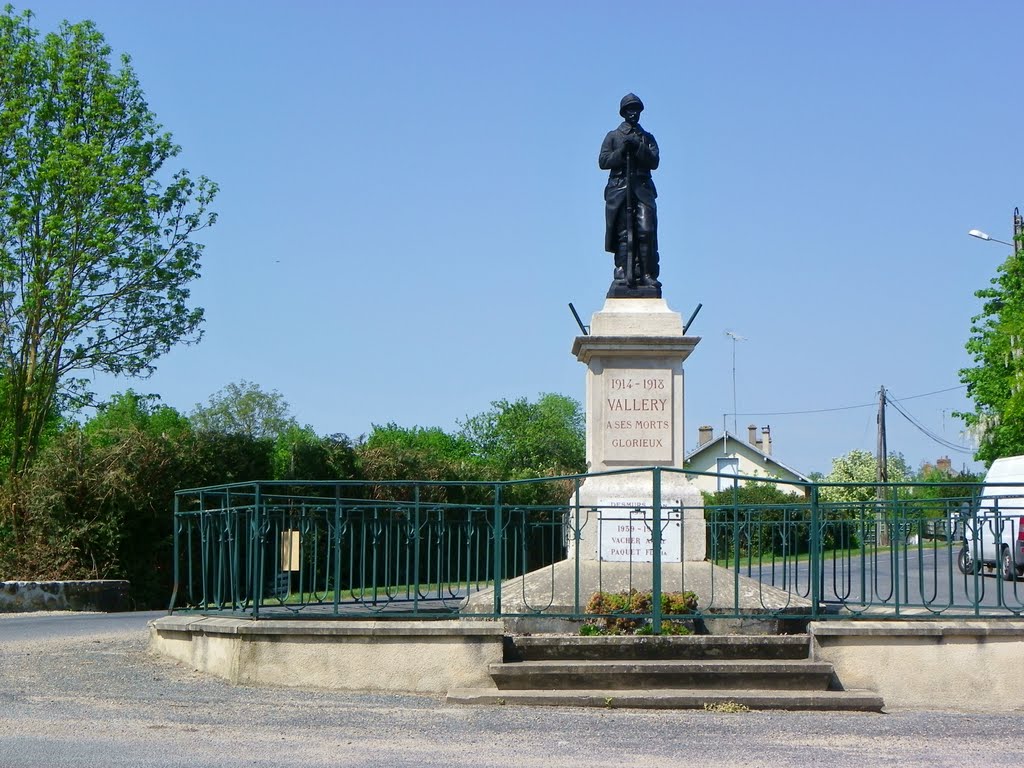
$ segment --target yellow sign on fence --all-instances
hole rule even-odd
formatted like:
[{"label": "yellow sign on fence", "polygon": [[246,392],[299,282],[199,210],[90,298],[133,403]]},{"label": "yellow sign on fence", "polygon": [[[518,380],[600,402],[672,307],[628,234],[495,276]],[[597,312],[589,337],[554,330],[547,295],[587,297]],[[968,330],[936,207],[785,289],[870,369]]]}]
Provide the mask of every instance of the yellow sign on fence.
[{"label": "yellow sign on fence", "polygon": [[282,530],[281,535],[281,554],[280,561],[281,565],[280,570],[283,572],[289,571],[296,572],[300,570],[300,556],[301,552],[300,541],[300,532],[297,530]]}]

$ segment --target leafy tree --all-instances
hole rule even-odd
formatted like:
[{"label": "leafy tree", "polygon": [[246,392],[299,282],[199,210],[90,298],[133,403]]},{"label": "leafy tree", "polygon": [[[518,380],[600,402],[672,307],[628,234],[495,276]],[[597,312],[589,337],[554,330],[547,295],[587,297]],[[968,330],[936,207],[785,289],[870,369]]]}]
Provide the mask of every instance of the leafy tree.
[{"label": "leafy tree", "polygon": [[[5,479],[12,476],[12,462],[15,432],[14,421],[3,408],[11,396],[11,382],[9,377],[4,377],[0,370],[0,487]],[[39,437],[39,445],[43,445],[61,431],[67,425],[55,402],[43,422]],[[0,513],[0,525],[4,516]]]},{"label": "leafy tree", "polygon": [[763,481],[750,481],[734,488],[725,489],[715,492],[703,492],[705,506],[720,506],[731,507],[735,505],[745,506],[750,505],[792,505],[796,503],[803,503],[803,498],[782,490],[774,483]]},{"label": "leafy tree", "polygon": [[326,437],[319,437],[310,426],[302,427],[294,424],[276,436],[272,456],[274,480],[333,480],[354,478],[356,473],[355,451],[349,438],[341,433]]},{"label": "leafy tree", "polygon": [[806,515],[800,512],[807,509],[804,498],[782,490],[774,483],[766,481],[750,481],[736,487],[713,492],[704,492],[705,516],[708,523],[713,558],[728,558],[735,556],[734,544],[738,525],[740,536],[740,550],[742,555],[757,556],[771,552],[790,552],[805,551],[808,546],[809,529],[805,523]]},{"label": "leafy tree", "polygon": [[203,310],[190,307],[188,284],[198,276],[201,247],[192,237],[216,218],[208,209],[217,187],[203,176],[195,182],[185,170],[169,171],[164,165],[181,151],[150,111],[128,57],[112,67],[110,48],[92,22],[62,23],[58,32],[43,36],[31,26],[31,13],[17,14],[8,5],[0,16],[0,230],[0,370],[6,382],[0,407],[9,428],[9,476],[19,475],[29,466],[48,422],[63,401],[88,402],[87,381],[73,374],[81,371],[144,376],[152,371],[154,361],[176,344],[198,340]]},{"label": "leafy tree", "polygon": [[182,448],[188,453],[188,464],[175,489],[191,488],[264,479],[273,477],[273,443],[268,440],[255,440],[245,435],[228,434],[213,432],[193,432],[192,442]]},{"label": "leafy tree", "polygon": [[166,599],[169,583],[173,491],[188,471],[191,437],[188,421],[173,409],[160,405],[155,397],[127,392],[100,406],[97,415],[81,426],[71,425],[43,447],[18,484],[19,506],[23,509],[25,524],[20,546],[0,557],[0,569],[6,574],[36,578],[129,578],[134,598],[139,604],[153,605]]},{"label": "leafy tree", "polygon": [[449,434],[437,427],[425,428],[421,427],[403,428],[393,422],[386,425],[374,425],[370,434],[357,448],[359,470],[362,477],[369,480],[483,480],[480,464],[473,454],[473,445],[462,436]]},{"label": "leafy tree", "polygon": [[503,479],[581,473],[585,471],[585,418],[580,402],[562,395],[544,393],[533,404],[524,397],[514,401],[502,400],[493,402],[491,410],[466,419],[461,425],[460,433],[473,447],[474,452]]},{"label": "leafy tree", "polygon": [[83,427],[84,434],[92,444],[98,445],[116,442],[130,429],[134,429],[166,438],[183,436],[190,431],[190,425],[187,419],[174,408],[159,403],[159,395],[140,395],[130,389],[123,393],[113,395],[109,401],[99,405],[95,416],[87,421]]},{"label": "leafy tree", "polygon": [[917,474],[914,482],[925,483],[929,485],[915,486],[910,489],[909,496],[915,499],[946,500],[953,500],[957,501],[972,498],[984,478],[980,475],[965,472],[952,474],[935,467],[930,466]]},{"label": "leafy tree", "polygon": [[210,397],[207,406],[197,404],[190,415],[190,419],[197,430],[245,436],[250,438],[276,440],[282,433],[299,426],[290,413],[290,406],[277,390],[266,392],[256,384],[243,380],[237,383],[231,383]]},{"label": "leafy tree", "polygon": [[[855,449],[846,454],[833,459],[831,472],[824,478],[824,483],[843,483],[852,485],[840,486],[822,486],[820,493],[822,500],[836,502],[853,502],[874,500],[877,496],[877,488],[871,485],[877,481],[877,460],[875,455],[867,451]],[[912,476],[904,457],[898,453],[890,453],[887,458],[888,481],[892,483],[906,482]]]},{"label": "leafy tree", "polygon": [[348,436],[342,433],[336,433],[319,438],[326,454],[326,464],[329,474],[325,479],[343,479],[350,478],[359,479],[357,458],[354,444]]},{"label": "leafy tree", "polygon": [[0,525],[0,579],[127,578],[132,582],[132,596],[138,605],[162,605],[170,593],[171,536],[174,493],[177,489],[271,477],[271,442],[240,435],[194,431],[188,419],[153,396],[144,396],[128,391],[99,406],[95,416],[82,425],[71,424],[41,447],[37,457],[15,486],[4,489],[22,511],[22,525],[16,546],[8,526]]},{"label": "leafy tree", "polygon": [[960,370],[960,380],[967,385],[967,394],[974,402],[974,412],[956,413],[978,438],[979,446],[975,458],[988,464],[997,458],[1024,453],[1024,221],[1015,211],[1014,222],[1016,247],[1014,251],[999,268],[997,276],[990,281],[990,287],[978,291],[974,294],[983,301],[981,313],[972,318],[971,335],[965,346],[976,365]]}]

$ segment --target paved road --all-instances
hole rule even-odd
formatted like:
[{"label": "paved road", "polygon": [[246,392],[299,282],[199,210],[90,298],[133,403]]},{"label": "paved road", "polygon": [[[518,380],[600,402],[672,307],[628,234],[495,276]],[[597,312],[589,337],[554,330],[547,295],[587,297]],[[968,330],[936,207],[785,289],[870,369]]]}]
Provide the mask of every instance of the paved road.
[{"label": "paved road", "polygon": [[332,693],[326,691],[239,687],[195,674],[178,664],[146,655],[144,622],[150,616],[91,617],[45,616],[0,617],[0,764],[3,768],[158,767],[219,768],[223,766],[522,766],[526,768],[654,765],[769,766],[957,766],[1016,767],[1024,763],[1024,739],[1020,714],[962,715],[941,712],[876,714],[749,713],[731,714],[513,707],[454,707],[430,697]]},{"label": "paved road", "polygon": [[[871,605],[893,605],[898,597],[901,606],[929,606],[932,611],[962,614],[970,612],[976,601],[981,607],[994,608],[1002,605],[1005,614],[1024,612],[1024,581],[1006,582],[991,573],[964,576],[956,567],[954,559],[959,546],[951,550],[926,548],[921,551],[912,546],[899,556],[895,571],[898,575],[897,584],[892,583],[894,570],[890,552],[885,551],[866,558],[828,559],[823,564],[822,599],[827,603],[845,603],[855,608]],[[741,573],[807,597],[809,593],[809,565],[806,561],[784,564],[780,560],[773,564],[741,568]]]},{"label": "paved road", "polygon": [[141,612],[110,614],[98,613],[50,612],[11,614],[0,613],[0,639],[4,644],[14,641],[68,639],[97,633],[135,635],[144,634],[149,621],[167,614],[166,611]]}]

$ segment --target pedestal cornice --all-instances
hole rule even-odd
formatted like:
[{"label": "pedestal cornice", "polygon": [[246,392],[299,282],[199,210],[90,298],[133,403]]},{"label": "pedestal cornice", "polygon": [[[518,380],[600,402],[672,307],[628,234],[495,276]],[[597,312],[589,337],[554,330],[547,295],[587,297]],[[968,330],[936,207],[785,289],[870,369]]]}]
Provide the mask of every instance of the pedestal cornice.
[{"label": "pedestal cornice", "polygon": [[657,356],[672,357],[682,361],[686,359],[701,339],[694,336],[596,336],[589,335],[576,337],[571,351],[581,363],[589,364],[594,357],[644,357]]}]

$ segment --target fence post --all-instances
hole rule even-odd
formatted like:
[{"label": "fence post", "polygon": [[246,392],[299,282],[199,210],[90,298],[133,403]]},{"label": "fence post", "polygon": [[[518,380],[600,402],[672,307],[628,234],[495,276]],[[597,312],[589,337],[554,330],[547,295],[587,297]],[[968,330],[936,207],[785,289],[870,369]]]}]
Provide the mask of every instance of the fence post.
[{"label": "fence post", "polygon": [[210,548],[210,523],[206,508],[205,493],[200,491],[198,500],[199,504],[200,572],[201,585],[200,594],[201,604],[206,608],[210,605],[211,590],[209,586],[210,580]]},{"label": "fence post", "polygon": [[420,521],[421,511],[420,506],[421,502],[420,485],[416,483],[414,490],[413,529],[412,535],[413,545],[413,572],[412,576],[413,586],[413,608],[414,614],[418,614],[420,587],[419,581],[420,577]]},{"label": "fence post", "polygon": [[732,561],[734,566],[733,581],[733,609],[738,616],[740,614],[739,581],[741,570],[741,534],[739,512],[738,489],[738,482],[734,476],[732,495],[733,500],[732,509],[732,520],[733,548]]},{"label": "fence post", "polygon": [[582,612],[580,605],[580,517],[579,495],[581,483],[577,476],[574,480],[575,490],[573,497],[574,501],[573,508],[568,511],[570,529],[567,535],[567,545],[569,535],[573,536],[574,570],[574,593],[573,614],[578,617]]},{"label": "fence post", "polygon": [[652,632],[656,635],[661,634],[662,612],[662,570],[661,565],[662,561],[661,496],[661,467],[653,467],[652,488],[653,496],[652,500],[653,514],[651,536],[653,553],[652,570]]},{"label": "fence post", "polygon": [[[906,547],[906,539],[903,535],[904,531],[900,519],[900,506],[898,498],[898,486],[893,485],[891,489],[891,520],[889,540],[890,544],[890,560],[892,572],[892,583],[895,615],[900,617],[900,552]],[[909,584],[905,584],[904,594],[909,594]],[[904,579],[907,573],[904,569]]]},{"label": "fence post", "polygon": [[336,483],[334,497],[334,528],[332,545],[334,582],[333,599],[333,615],[338,615],[340,611],[342,550],[341,515],[341,485]]},{"label": "fence post", "polygon": [[809,545],[809,557],[811,596],[811,613],[812,619],[818,618],[822,584],[822,556],[820,540],[819,487],[816,483],[811,486],[811,513]]},{"label": "fence post", "polygon": [[236,611],[243,602],[242,594],[243,588],[243,581],[240,576],[241,560],[241,533],[238,515],[230,512],[232,506],[229,488],[225,496],[225,505],[229,511],[224,518],[222,535],[226,535],[228,551],[227,556],[228,560],[227,569],[232,611]]},{"label": "fence post", "polygon": [[254,493],[254,513],[251,544],[255,549],[253,584],[253,608],[252,615],[254,619],[258,618],[263,595],[264,545],[262,538],[262,504],[260,483],[256,482]]},{"label": "fence post", "polygon": [[501,613],[501,584],[503,576],[504,538],[504,530],[502,500],[502,484],[494,484],[494,569],[493,573],[494,585],[494,613],[497,618]]},{"label": "fence post", "polygon": [[169,614],[173,612],[179,587],[180,571],[180,545],[179,541],[181,532],[181,522],[179,516],[179,495],[176,493],[174,497],[173,506],[173,582],[172,593],[168,610]]}]

